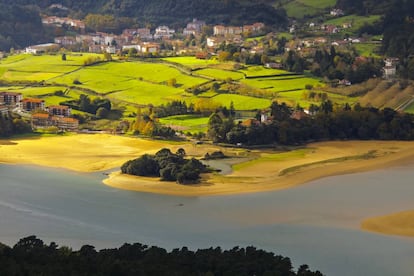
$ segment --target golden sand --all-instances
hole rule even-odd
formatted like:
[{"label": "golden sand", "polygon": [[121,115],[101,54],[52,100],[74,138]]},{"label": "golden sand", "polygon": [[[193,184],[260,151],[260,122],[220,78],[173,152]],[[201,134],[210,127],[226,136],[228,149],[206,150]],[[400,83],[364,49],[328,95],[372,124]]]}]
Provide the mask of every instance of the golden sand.
[{"label": "golden sand", "polygon": [[[110,186],[123,189],[154,193],[185,196],[199,196],[247,193],[284,189],[303,184],[313,180],[328,176],[359,172],[383,168],[414,161],[414,142],[351,141],[349,142],[326,142],[310,144],[304,149],[299,150],[301,154],[297,154],[293,151],[289,153],[278,153],[265,151],[242,152],[238,155],[250,157],[251,160],[240,164],[236,168],[241,167],[228,175],[209,174],[204,176],[201,184],[187,186],[169,182],[163,182],[149,178],[138,177],[113,173],[104,183]],[[373,158],[364,159],[367,154]]]},{"label": "golden sand", "polygon": [[[296,150],[289,152],[277,152],[270,150],[249,150],[234,148],[222,148],[211,145],[196,145],[189,143],[174,143],[103,134],[81,134],[77,135],[4,140],[0,140],[0,162],[16,164],[33,164],[45,166],[65,168],[71,170],[87,172],[100,171],[118,167],[126,161],[137,157],[145,153],[154,153],[164,147],[171,148],[173,152],[181,146],[189,156],[200,158],[206,153],[221,150],[227,155],[235,157],[232,162],[239,160],[233,172],[229,175],[209,174],[204,175],[201,183],[197,185],[180,185],[175,183],[158,181],[158,179],[138,177],[113,173],[103,182],[107,185],[117,188],[145,192],[186,196],[196,196],[247,193],[283,189],[302,184],[322,177],[377,169],[402,163],[414,161],[414,142],[378,141],[341,141],[325,142],[309,144],[306,148]],[[368,159],[362,158],[369,153],[373,156]]]},{"label": "golden sand", "polygon": [[5,140],[0,140],[0,162],[4,163],[19,164],[32,164],[53,167],[65,168],[76,171],[89,172],[106,170],[111,168],[118,167],[128,160],[146,153],[152,153],[157,151],[163,144],[156,141],[103,134],[82,134],[76,135],[46,137]]},{"label": "golden sand", "polygon": [[361,228],[368,231],[373,232],[384,234],[391,235],[407,236],[414,237],[414,211],[406,211],[388,215],[371,218],[364,220],[361,225]]},{"label": "golden sand", "polygon": [[[200,184],[194,185],[181,185],[169,182],[162,182],[157,179],[131,176],[113,172],[103,183],[116,188],[145,192],[184,196],[198,196],[248,193],[284,189],[303,184],[313,180],[329,176],[379,169],[406,163],[414,163],[414,142],[390,141],[343,141],[323,142],[310,144],[303,148],[287,152],[278,152],[270,150],[248,150],[236,148],[222,148],[211,145],[196,145],[189,143],[175,143],[103,134],[81,134],[77,135],[1,140],[0,141],[0,163],[17,164],[32,164],[52,167],[56,167],[85,172],[100,171],[118,167],[126,161],[148,153],[154,153],[162,148],[167,147],[174,151],[182,147],[190,157],[201,158],[205,153],[220,150],[233,157],[230,162],[225,159],[221,161],[236,164],[232,173],[228,175],[210,174],[204,175]],[[368,219],[362,222],[361,227],[366,230],[386,234],[410,236],[414,236],[414,210]]]}]

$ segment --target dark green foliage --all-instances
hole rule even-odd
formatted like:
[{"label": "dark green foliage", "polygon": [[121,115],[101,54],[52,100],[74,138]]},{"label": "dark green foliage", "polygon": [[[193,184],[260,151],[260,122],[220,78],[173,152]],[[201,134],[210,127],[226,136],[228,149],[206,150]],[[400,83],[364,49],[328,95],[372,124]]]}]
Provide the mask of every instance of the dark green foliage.
[{"label": "dark green foliage", "polygon": [[19,1],[10,1],[10,3],[5,3],[6,1],[0,1],[0,50],[8,51],[12,48],[20,48],[32,44],[42,43],[47,41],[41,20],[39,12],[34,6],[27,6],[19,5]]},{"label": "dark green foliage", "polygon": [[62,102],[60,104],[69,106],[70,107],[74,109],[98,115],[97,113],[98,109],[103,108],[109,113],[111,109],[111,104],[110,100],[103,98],[95,98],[92,102],[88,95],[82,94],[79,96],[79,100],[75,100]]},{"label": "dark green foliage", "polygon": [[160,167],[157,161],[153,157],[153,156],[146,154],[145,153],[142,157],[132,160],[130,160],[125,163],[121,166],[121,169],[122,173],[141,176],[159,176],[159,173]]},{"label": "dark green foliage", "polygon": [[164,104],[156,108],[155,113],[158,118],[159,118],[176,115],[182,115],[194,113],[194,108],[192,103],[188,107],[185,101],[181,101],[175,100],[164,105]]},{"label": "dark green foliage", "polygon": [[324,50],[316,50],[314,57],[314,62],[308,66],[312,73],[317,76],[324,77],[334,80],[340,80],[344,79],[348,80],[353,84],[362,82],[374,77],[378,77],[382,75],[382,60],[373,58],[364,58],[360,57],[354,53],[348,52],[342,52],[336,51],[335,47],[331,46],[330,51]]},{"label": "dark green foliage", "polygon": [[21,117],[11,113],[7,113],[9,114],[3,114],[5,115],[0,114],[0,137],[7,137],[11,136],[15,134],[22,134],[32,132],[31,124],[27,121],[21,118]]},{"label": "dark green foliage", "polygon": [[223,159],[226,158],[225,154],[221,151],[215,151],[210,154],[208,153],[205,154],[204,159],[207,160]]},{"label": "dark green foliage", "polygon": [[414,5],[414,1],[408,1],[396,0],[392,7],[387,12],[384,19],[384,33],[383,37],[382,52],[388,56],[400,58],[399,74],[404,78],[414,79],[414,68],[413,64],[414,48]]},{"label": "dark green foliage", "polygon": [[137,159],[128,161],[122,165],[121,169],[122,173],[144,176],[160,176],[162,181],[176,181],[183,184],[196,183],[199,179],[201,173],[207,172],[206,166],[199,161],[193,158],[188,160],[184,158],[186,152],[180,151],[174,154],[169,149],[163,148],[154,155],[145,155]]},{"label": "dark green foliage", "polygon": [[[316,114],[312,116],[306,116],[298,120],[291,117],[293,111],[284,104],[273,103],[271,109],[273,121],[265,124],[257,122],[247,127],[239,124],[230,129],[224,135],[216,136],[217,142],[222,142],[235,144],[240,143],[245,143],[249,145],[268,144],[274,143],[288,145],[303,144],[310,141],[344,139],[356,139],[365,140],[369,139],[390,140],[414,140],[414,115],[402,113],[398,113],[391,109],[387,108],[381,110],[374,108],[364,108],[356,104],[352,110],[349,105],[346,104],[341,108],[334,110],[332,103],[328,100],[321,103],[321,106],[311,108]],[[221,129],[220,124],[216,124],[214,128]]]},{"label": "dark green foliage", "polygon": [[20,240],[14,247],[0,246],[0,275],[99,275],[103,276],[108,275],[238,275],[242,276],[255,275],[277,275],[292,276],[296,275],[317,276],[323,276],[319,271],[312,272],[307,265],[300,266],[297,275],[294,271],[290,259],[279,255],[252,247],[241,248],[237,247],[227,250],[223,250],[219,247],[192,251],[185,247],[168,252],[164,249],[154,246],[149,246],[138,243],[130,244],[126,243],[119,248],[96,250],[92,245],[83,245],[80,250],[75,251],[67,247],[59,247],[54,241],[48,245],[34,235]]}]

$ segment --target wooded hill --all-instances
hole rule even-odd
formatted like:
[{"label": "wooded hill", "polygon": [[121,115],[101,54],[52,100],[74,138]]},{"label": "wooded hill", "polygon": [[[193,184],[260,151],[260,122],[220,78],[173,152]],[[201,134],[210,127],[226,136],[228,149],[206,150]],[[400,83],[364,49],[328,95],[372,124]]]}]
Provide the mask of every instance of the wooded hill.
[{"label": "wooded hill", "polygon": [[15,1],[7,0],[3,0],[2,3],[9,5],[33,5],[38,7],[43,11],[47,11],[52,4],[60,4],[68,8],[67,12],[81,16],[89,13],[110,14],[119,17],[127,17],[136,18],[143,22],[155,24],[183,24],[194,18],[205,20],[209,23],[241,24],[259,21],[263,22],[269,25],[284,25],[287,23],[286,16],[283,10],[277,10],[271,5],[272,1],[267,0],[253,1],[231,0],[212,0],[208,1],[198,0],[154,0],[150,1],[140,0],[99,0],[95,1],[49,0],[38,1],[32,0],[19,0]]}]

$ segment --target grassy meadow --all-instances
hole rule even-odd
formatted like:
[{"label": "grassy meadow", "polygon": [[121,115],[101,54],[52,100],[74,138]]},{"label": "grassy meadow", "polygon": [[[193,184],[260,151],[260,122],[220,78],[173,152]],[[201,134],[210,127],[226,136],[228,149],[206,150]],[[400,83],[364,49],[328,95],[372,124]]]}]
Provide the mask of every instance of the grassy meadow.
[{"label": "grassy meadow", "polygon": [[284,1],[283,8],[285,8],[286,12],[288,16],[300,19],[306,16],[312,16],[320,14],[331,7],[335,6],[336,2],[335,0],[287,0],[289,1]]},{"label": "grassy meadow", "polygon": [[[287,71],[276,69],[268,69],[261,66],[247,66],[235,71],[233,62],[225,62],[221,63],[216,60],[201,60],[194,57],[180,57],[164,58],[156,62],[130,61],[120,61],[102,62],[84,67],[84,62],[89,56],[102,57],[96,54],[71,55],[67,53],[67,61],[62,60],[61,55],[36,55],[18,54],[0,60],[0,79],[8,81],[9,86],[2,87],[2,91],[13,91],[22,93],[26,97],[36,97],[45,100],[46,105],[57,105],[64,101],[78,99],[81,94],[88,94],[92,99],[99,96],[110,99],[114,107],[124,111],[123,118],[129,120],[137,108],[150,105],[157,106],[176,100],[184,101],[188,104],[192,103],[201,106],[207,104],[228,106],[232,104],[236,110],[245,111],[269,108],[273,99],[307,107],[312,103],[302,98],[305,85],[311,85],[317,89],[323,86],[319,79],[301,75],[293,75]],[[162,124],[173,125],[191,132],[205,131],[207,118],[184,116],[159,119]],[[194,95],[185,90],[202,85],[208,89],[199,95]],[[222,83],[219,92],[208,88],[211,84],[209,79],[214,79]],[[338,96],[334,94],[328,96],[334,101],[343,102],[347,101],[345,96]],[[229,88],[235,85],[239,88],[234,91]],[[232,83],[226,82],[230,78]]]}]

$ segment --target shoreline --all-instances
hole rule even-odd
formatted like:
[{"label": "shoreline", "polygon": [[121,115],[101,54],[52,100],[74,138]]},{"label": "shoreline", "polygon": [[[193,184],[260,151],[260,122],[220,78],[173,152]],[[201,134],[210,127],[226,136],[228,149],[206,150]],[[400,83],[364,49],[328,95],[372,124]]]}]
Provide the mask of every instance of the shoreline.
[{"label": "shoreline", "polygon": [[[377,170],[414,163],[414,143],[408,144],[408,147],[403,146],[388,148],[386,146],[396,145],[390,142],[375,142],[374,147],[357,149],[362,145],[370,142],[360,141],[350,142],[325,142],[309,144],[307,148],[312,150],[305,156],[288,160],[268,162],[259,160],[256,164],[251,165],[226,175],[212,174],[204,175],[200,184],[190,185],[182,185],[172,182],[164,182],[154,178],[142,177],[122,174],[118,171],[110,174],[108,178],[103,181],[103,183],[114,188],[143,192],[177,196],[201,196],[226,195],[273,191],[290,188],[326,177],[370,171]],[[323,152],[325,147],[340,145],[345,143],[352,148],[351,152],[361,155],[351,155],[331,154],[330,158]],[[369,153],[375,146],[378,151],[377,156],[366,159],[358,157]],[[292,172],[284,172],[294,168]],[[321,148],[321,154],[317,153]],[[276,162],[280,164],[275,166]]]},{"label": "shoreline", "polygon": [[43,137],[28,139],[20,139],[0,140],[0,163],[13,164],[31,164],[43,166],[62,168],[82,172],[98,172],[119,167],[128,160],[136,158],[146,153],[152,154],[165,147],[175,151],[182,146],[189,157],[202,158],[205,153],[220,150],[232,158],[232,169],[231,173],[225,175],[215,174],[204,174],[201,183],[194,185],[182,185],[171,182],[165,182],[152,178],[148,178],[111,173],[103,182],[107,185],[116,188],[135,191],[180,196],[196,196],[225,195],[260,192],[290,188],[318,179],[331,176],[377,170],[393,166],[414,163],[414,142],[398,141],[332,141],[312,143],[300,148],[286,152],[274,151],[273,149],[249,150],[238,148],[223,148],[218,146],[205,144],[201,145],[195,145],[188,142],[177,143],[111,135],[107,134],[81,134],[76,135],[57,137]]},{"label": "shoreline", "polygon": [[[220,150],[232,158],[218,161],[231,167],[230,173],[223,175],[217,173],[204,174],[201,183],[196,185],[181,185],[174,182],[163,182],[156,178],[140,177],[121,174],[117,172],[111,173],[103,180],[103,184],[118,189],[175,196],[190,197],[229,195],[274,191],[291,188],[322,178],[340,175],[385,169],[391,167],[414,165],[414,141],[335,141],[312,143],[300,148],[283,152],[272,149],[250,150],[238,148],[224,148],[209,144],[197,145],[190,143],[177,143],[165,141],[158,141],[104,134],[82,134],[59,137],[20,138],[0,140],[0,163],[17,165],[25,164],[59,168],[80,172],[99,172],[119,167],[128,160],[136,158],[146,153],[153,154],[162,148],[169,148],[173,151],[184,147],[188,157],[202,158],[205,153]],[[400,213],[365,219],[360,226],[362,230],[389,235],[409,236],[414,237],[414,215],[414,211],[405,211]]]}]

